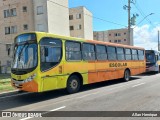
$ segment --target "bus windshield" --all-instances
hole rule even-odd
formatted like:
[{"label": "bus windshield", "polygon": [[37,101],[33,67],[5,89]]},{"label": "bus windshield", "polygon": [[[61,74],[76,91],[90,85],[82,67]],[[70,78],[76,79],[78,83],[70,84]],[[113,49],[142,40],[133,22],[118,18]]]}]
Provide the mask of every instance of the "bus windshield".
[{"label": "bus windshield", "polygon": [[28,69],[36,67],[37,63],[37,44],[33,43],[31,44],[30,42],[30,45],[27,41],[25,44],[16,45],[14,49],[14,53],[12,65],[12,67],[11,65],[12,69]]},{"label": "bus windshield", "polygon": [[155,63],[156,62],[155,58],[155,54],[153,53],[146,53],[146,61],[150,63]]}]

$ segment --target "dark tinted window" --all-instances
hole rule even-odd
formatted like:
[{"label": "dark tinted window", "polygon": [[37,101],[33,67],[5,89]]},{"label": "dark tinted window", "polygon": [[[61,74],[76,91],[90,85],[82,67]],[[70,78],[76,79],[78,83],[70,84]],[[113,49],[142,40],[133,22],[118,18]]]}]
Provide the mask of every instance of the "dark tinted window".
[{"label": "dark tinted window", "polygon": [[131,49],[125,49],[125,54],[126,60],[132,60],[131,51]]},{"label": "dark tinted window", "polygon": [[84,43],[82,48],[83,54],[83,59],[86,60],[95,60],[95,48],[93,44],[90,44]]},{"label": "dark tinted window", "polygon": [[101,45],[97,45],[96,47],[96,51],[97,59],[100,60],[107,60],[107,57],[106,46]]},{"label": "dark tinted window", "polygon": [[133,49],[132,50],[132,59],[134,60],[138,60],[138,55],[137,52],[138,54],[137,50]]},{"label": "dark tinted window", "polygon": [[120,60],[125,60],[124,51],[124,49],[123,48],[119,48],[118,46],[117,51],[117,59]]},{"label": "dark tinted window", "polygon": [[116,47],[108,46],[107,49],[108,56],[108,60],[116,60],[117,59],[116,56]]},{"label": "dark tinted window", "polygon": [[62,44],[61,40],[53,38],[43,38],[40,42],[40,51],[41,55],[40,53],[41,57],[40,55],[41,59],[41,70],[44,71],[51,68],[55,66],[60,62],[62,55]]},{"label": "dark tinted window", "polygon": [[81,43],[77,42],[67,41],[66,44],[66,60],[81,60]]},{"label": "dark tinted window", "polygon": [[144,60],[144,51],[142,50],[138,50],[138,54],[139,60]]}]

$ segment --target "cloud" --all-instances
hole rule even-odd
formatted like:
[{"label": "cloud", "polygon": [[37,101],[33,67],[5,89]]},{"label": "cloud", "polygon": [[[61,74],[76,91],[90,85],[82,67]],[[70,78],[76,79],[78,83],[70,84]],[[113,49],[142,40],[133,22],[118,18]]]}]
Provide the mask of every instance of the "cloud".
[{"label": "cloud", "polygon": [[140,26],[135,26],[134,31],[134,35],[133,37],[134,41],[134,45],[137,46],[142,47],[146,49],[150,49],[157,50],[158,46],[158,41],[157,43],[158,37],[158,30],[160,30],[160,25],[155,27],[156,28],[152,28],[149,24],[148,26],[147,24],[142,26],[138,27]]}]

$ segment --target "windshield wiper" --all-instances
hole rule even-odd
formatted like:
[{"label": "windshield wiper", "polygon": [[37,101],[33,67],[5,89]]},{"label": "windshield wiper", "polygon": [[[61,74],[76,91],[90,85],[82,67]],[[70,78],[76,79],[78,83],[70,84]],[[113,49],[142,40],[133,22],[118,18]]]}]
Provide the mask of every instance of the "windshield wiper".
[{"label": "windshield wiper", "polygon": [[[29,42],[27,42],[24,45],[21,49],[18,55],[18,59],[20,61],[20,59],[22,55],[22,53],[25,47],[28,48],[29,45]],[[26,46],[27,46],[27,47]]]}]

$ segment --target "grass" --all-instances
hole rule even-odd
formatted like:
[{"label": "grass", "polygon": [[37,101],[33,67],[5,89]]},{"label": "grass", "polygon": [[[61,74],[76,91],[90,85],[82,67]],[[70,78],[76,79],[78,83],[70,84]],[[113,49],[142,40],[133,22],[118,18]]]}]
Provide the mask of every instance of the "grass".
[{"label": "grass", "polygon": [[3,92],[14,90],[14,89],[11,85],[11,81],[10,83],[11,79],[10,74],[0,74],[0,93]]}]

